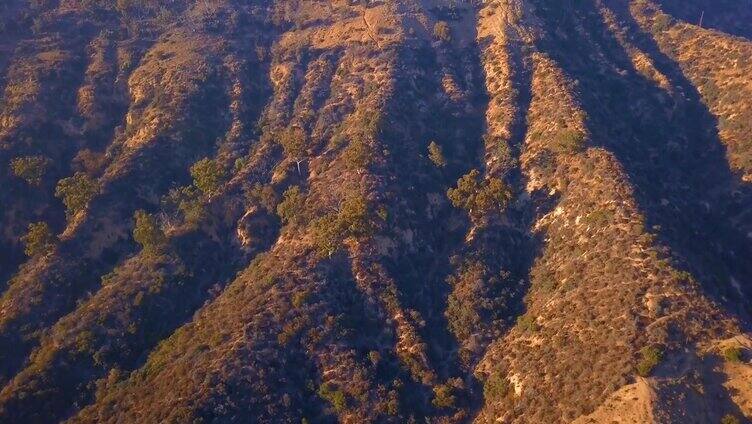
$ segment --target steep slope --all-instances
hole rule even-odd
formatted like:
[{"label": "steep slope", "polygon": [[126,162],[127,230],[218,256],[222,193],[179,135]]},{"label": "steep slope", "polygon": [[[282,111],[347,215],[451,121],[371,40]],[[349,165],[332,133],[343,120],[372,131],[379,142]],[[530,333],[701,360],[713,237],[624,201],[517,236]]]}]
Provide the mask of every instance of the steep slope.
[{"label": "steep slope", "polygon": [[563,422],[714,422],[752,419],[749,379],[752,254],[750,202],[752,96],[749,9],[730,1],[524,0],[264,1],[238,0],[126,2],[68,0],[57,2],[8,2],[0,7],[0,164],[0,225],[0,421],[5,422]]}]

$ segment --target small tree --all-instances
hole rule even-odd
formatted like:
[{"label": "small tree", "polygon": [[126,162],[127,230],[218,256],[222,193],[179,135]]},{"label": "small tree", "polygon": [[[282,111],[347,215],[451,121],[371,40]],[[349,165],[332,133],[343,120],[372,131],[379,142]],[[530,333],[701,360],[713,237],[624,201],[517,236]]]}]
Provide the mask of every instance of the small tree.
[{"label": "small tree", "polygon": [[447,162],[444,156],[442,149],[435,141],[431,141],[428,148],[429,154],[429,159],[433,162],[436,167],[442,168],[446,166]]},{"label": "small tree", "polygon": [[484,396],[486,400],[497,401],[507,396],[510,388],[509,380],[498,370],[494,370],[488,377],[484,383],[483,388]]},{"label": "small tree", "polygon": [[456,188],[450,188],[447,192],[447,196],[455,207],[465,209],[473,218],[479,218],[491,212],[501,212],[507,207],[512,195],[511,189],[502,181],[497,178],[491,178],[487,179],[482,182],[479,181],[480,173],[478,170],[473,170],[458,180]]},{"label": "small tree", "polygon": [[310,226],[311,234],[316,250],[319,255],[329,257],[339,249],[341,240],[341,233],[338,225],[338,221],[336,216],[332,214],[328,214],[312,221]]},{"label": "small tree", "polygon": [[311,232],[314,243],[319,254],[323,256],[330,256],[340,248],[344,239],[348,237],[361,237],[369,234],[373,228],[367,200],[361,196],[353,196],[343,201],[337,213],[331,213],[316,219],[311,224]]},{"label": "small tree", "polygon": [[74,214],[84,209],[91,199],[98,193],[97,182],[85,174],[78,172],[74,176],[62,179],[58,183],[56,188],[55,195],[62,200],[67,209],[68,214]]},{"label": "small tree", "polygon": [[343,391],[339,390],[336,386],[330,383],[323,383],[319,388],[318,395],[323,399],[329,402],[334,408],[338,412],[343,412],[347,405],[347,399]]},{"label": "small tree", "polygon": [[11,162],[11,168],[15,176],[24,179],[28,184],[36,186],[40,185],[49,165],[49,160],[43,156],[27,156],[15,158]]},{"label": "small tree", "polygon": [[283,193],[283,199],[277,206],[277,213],[283,223],[297,223],[299,215],[303,208],[304,204],[304,200],[299,186],[292,186]]},{"label": "small tree", "polygon": [[725,359],[730,362],[742,362],[742,349],[737,346],[731,346],[724,349],[723,354]]},{"label": "small tree", "polygon": [[348,168],[360,171],[368,168],[372,161],[372,154],[368,145],[364,142],[360,140],[353,140],[345,150],[343,156],[345,163]]},{"label": "small tree", "polygon": [[441,41],[446,42],[451,41],[451,31],[450,27],[447,22],[443,21],[438,21],[434,26],[434,34],[435,38]]},{"label": "small tree", "polygon": [[53,248],[55,243],[55,238],[49,226],[46,222],[29,223],[27,234],[21,238],[21,240],[25,247],[24,251],[26,255],[30,257],[45,254]]},{"label": "small tree", "polygon": [[554,139],[553,147],[556,152],[563,154],[573,154],[581,151],[584,148],[585,134],[579,130],[565,129],[557,133]]},{"label": "small tree", "polygon": [[286,156],[296,162],[298,172],[299,176],[301,174],[300,165],[304,160],[306,153],[306,140],[304,131],[299,128],[295,127],[288,130],[283,133],[280,141],[283,147]]},{"label": "small tree", "polygon": [[725,414],[721,419],[720,423],[723,424],[740,424],[740,420],[737,417],[732,414]]},{"label": "small tree", "polygon": [[208,158],[204,158],[194,164],[190,169],[190,173],[194,180],[194,185],[206,195],[211,196],[218,193],[224,181],[225,177],[224,168],[216,161]]},{"label": "small tree", "polygon": [[663,352],[659,348],[651,346],[647,346],[640,350],[641,358],[640,362],[637,365],[637,374],[641,376],[646,377],[650,375],[655,367],[659,364],[663,357]]},{"label": "small tree", "polygon": [[155,253],[162,249],[167,244],[167,239],[158,222],[152,215],[142,210],[137,210],[134,215],[135,224],[133,232],[134,240],[140,244],[145,252],[151,254]]},{"label": "small tree", "polygon": [[451,408],[456,405],[456,397],[453,389],[450,385],[446,384],[442,384],[433,388],[434,394],[433,398],[432,403],[435,407],[442,409]]},{"label": "small tree", "polygon": [[362,236],[368,234],[371,229],[371,223],[369,217],[369,210],[367,200],[362,196],[355,196],[347,198],[342,204],[338,216],[338,226],[341,232],[349,236]]}]

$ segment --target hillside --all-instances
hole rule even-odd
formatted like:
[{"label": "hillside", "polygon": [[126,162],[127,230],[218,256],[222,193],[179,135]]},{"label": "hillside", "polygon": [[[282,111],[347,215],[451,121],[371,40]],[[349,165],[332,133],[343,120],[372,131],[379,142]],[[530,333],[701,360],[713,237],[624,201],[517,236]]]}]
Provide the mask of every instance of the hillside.
[{"label": "hillside", "polygon": [[752,54],[752,4],[747,0],[114,0],[9,0],[0,5],[0,375],[0,422],[27,423],[382,423],[752,423]]}]

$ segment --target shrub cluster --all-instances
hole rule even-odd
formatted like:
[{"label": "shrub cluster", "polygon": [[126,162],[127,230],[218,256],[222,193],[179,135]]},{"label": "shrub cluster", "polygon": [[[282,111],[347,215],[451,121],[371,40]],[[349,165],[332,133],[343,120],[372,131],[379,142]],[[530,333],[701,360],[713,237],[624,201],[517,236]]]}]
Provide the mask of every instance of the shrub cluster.
[{"label": "shrub cluster", "polygon": [[21,238],[21,240],[25,247],[24,251],[27,256],[31,257],[44,254],[50,251],[55,242],[55,238],[47,222],[29,223],[27,234]]},{"label": "shrub cluster", "polygon": [[438,21],[434,26],[434,37],[438,40],[445,42],[451,41],[451,29],[447,22],[443,21]]},{"label": "shrub cluster", "polygon": [[428,149],[429,153],[429,158],[434,164],[436,166],[440,168],[446,167],[447,163],[443,153],[442,149],[436,142],[432,141],[429,145]]},{"label": "shrub cluster", "polygon": [[479,182],[480,172],[475,169],[458,179],[457,188],[450,188],[446,194],[454,206],[466,210],[473,218],[480,218],[493,212],[500,213],[507,207],[512,196],[512,191],[504,182],[497,178],[489,178]]},{"label": "shrub cluster", "polygon": [[223,168],[216,160],[212,160],[208,158],[204,158],[194,164],[190,169],[190,173],[194,181],[194,185],[206,195],[211,196],[217,194],[225,180],[226,176]]},{"label": "shrub cluster", "polygon": [[134,240],[142,246],[144,252],[148,254],[153,254],[158,252],[167,244],[167,239],[163,231],[154,216],[142,210],[137,210],[134,215],[135,224],[133,232]]},{"label": "shrub cluster", "polygon": [[317,251],[324,256],[330,256],[339,249],[343,240],[349,237],[359,237],[369,235],[373,228],[373,225],[369,210],[368,204],[365,198],[361,196],[355,196],[345,200],[342,204],[337,213],[328,214],[311,222],[311,232]]},{"label": "shrub cluster", "polygon": [[92,198],[97,194],[98,190],[97,182],[85,174],[79,172],[71,177],[65,178],[59,181],[56,188],[55,195],[62,200],[69,214],[74,214],[79,211],[84,209]]},{"label": "shrub cluster", "polygon": [[38,186],[41,182],[46,172],[49,165],[49,160],[43,156],[28,156],[15,158],[11,162],[11,168],[15,176],[24,179],[28,184]]},{"label": "shrub cluster", "polygon": [[659,364],[663,357],[663,353],[661,349],[651,346],[647,346],[640,350],[641,359],[637,365],[637,374],[644,377],[650,376],[655,367]]}]

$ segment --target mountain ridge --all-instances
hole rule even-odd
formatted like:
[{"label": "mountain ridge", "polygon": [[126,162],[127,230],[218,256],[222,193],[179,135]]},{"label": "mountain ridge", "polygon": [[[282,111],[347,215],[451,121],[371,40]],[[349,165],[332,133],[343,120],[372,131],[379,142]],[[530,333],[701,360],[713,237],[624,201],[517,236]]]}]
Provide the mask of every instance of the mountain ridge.
[{"label": "mountain ridge", "polygon": [[63,1],[11,2],[1,8],[0,42],[3,94],[0,109],[0,145],[2,222],[0,276],[5,284],[0,306],[0,422],[404,422],[746,422],[752,419],[750,393],[743,383],[750,370],[750,191],[752,117],[751,46],[744,2],[648,0],[338,1]]}]

